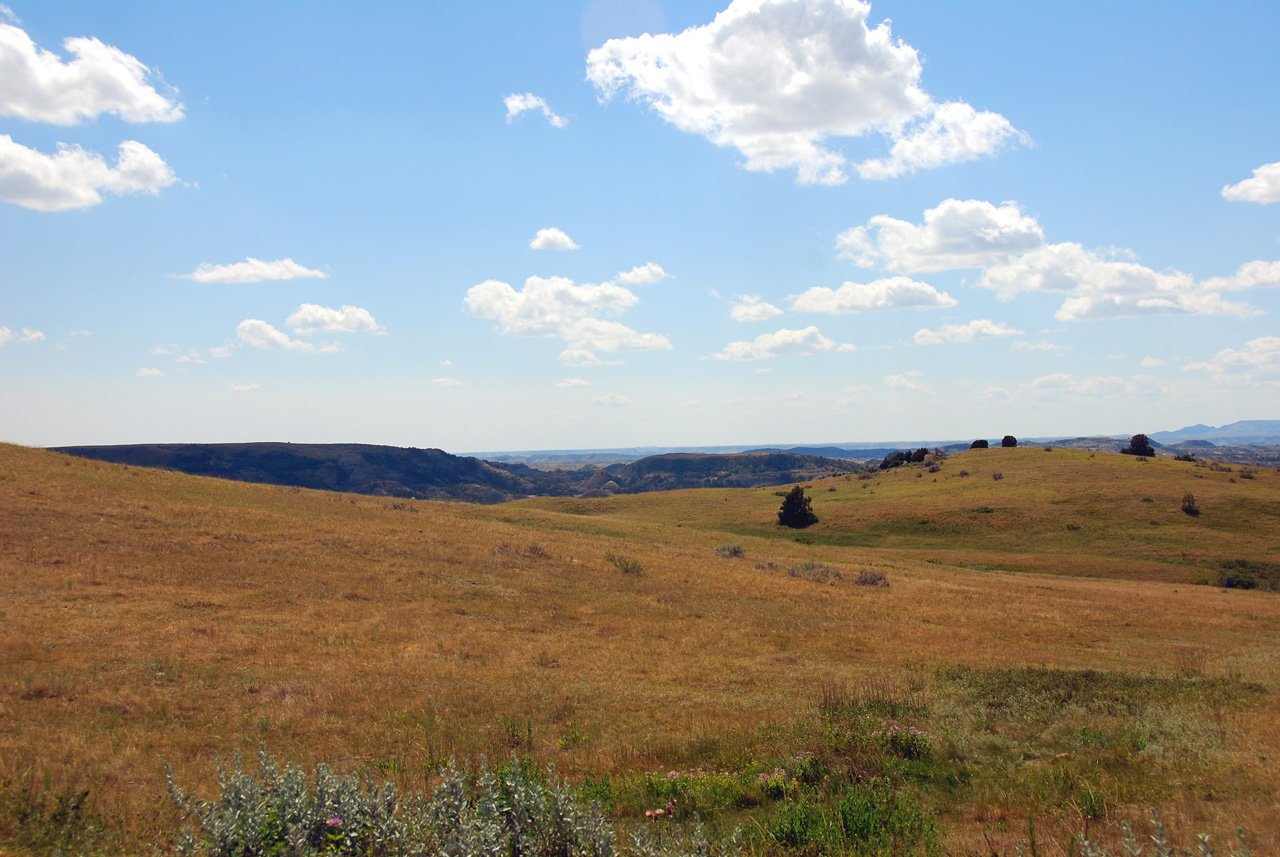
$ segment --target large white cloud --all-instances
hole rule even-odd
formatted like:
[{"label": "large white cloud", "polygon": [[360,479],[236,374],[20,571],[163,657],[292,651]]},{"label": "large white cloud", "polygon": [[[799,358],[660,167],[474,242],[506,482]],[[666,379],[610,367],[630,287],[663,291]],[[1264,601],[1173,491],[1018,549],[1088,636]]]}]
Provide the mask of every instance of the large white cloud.
[{"label": "large white cloud", "polygon": [[[882,215],[871,218],[866,225],[842,232],[836,241],[842,256],[862,266],[909,273],[982,267],[978,285],[994,291],[1005,301],[1023,293],[1048,292],[1067,296],[1055,316],[1062,321],[1175,313],[1248,316],[1260,313],[1247,305],[1225,300],[1221,293],[1280,285],[1280,261],[1253,261],[1241,266],[1233,275],[1197,281],[1192,275],[1176,270],[1158,271],[1132,260],[1132,254],[1121,250],[1103,255],[1072,242],[1048,244],[1036,219],[1024,214],[1014,201],[997,206],[985,201],[948,199],[924,213],[923,223],[915,224]],[[804,303],[833,304],[834,296],[812,288],[797,300],[797,309]]]},{"label": "large white cloud", "polygon": [[665,336],[651,333],[640,333],[620,323],[601,316],[615,316],[638,303],[638,298],[629,289],[611,282],[578,284],[566,278],[558,277],[545,278],[534,276],[528,278],[520,291],[501,281],[488,280],[469,289],[464,300],[465,307],[475,317],[498,320],[501,333],[519,336],[559,337],[568,344],[561,358],[564,362],[576,365],[590,365],[599,362],[596,351],[649,350],[671,349],[671,345]]},{"label": "large white cloud", "polygon": [[14,142],[9,135],[0,134],[0,200],[40,211],[59,211],[91,207],[102,202],[100,190],[116,194],[135,193],[156,193],[178,181],[175,174],[160,156],[141,143],[131,140],[120,143],[115,167],[108,165],[100,154],[75,146],[59,145],[57,154],[51,156]]},{"label": "large white cloud", "polygon": [[883,215],[873,216],[865,226],[854,227],[840,234],[836,242],[842,256],[862,267],[877,267],[898,273],[914,273],[985,267],[1035,249],[1044,243],[1044,233],[1035,218],[1023,214],[1016,202],[1006,202],[998,207],[987,201],[949,199],[924,212],[924,223],[916,224]]},{"label": "large white cloud", "polygon": [[66,63],[54,53],[38,48],[24,30],[14,25],[0,23],[0,106],[0,115],[36,122],[70,125],[105,114],[114,114],[128,122],[173,122],[183,118],[183,105],[175,100],[176,90],[164,86],[169,94],[161,94],[156,87],[159,76],[136,58],[95,38],[78,37],[64,39],[63,48],[75,58]]},{"label": "large white cloud", "polygon": [[1280,285],[1280,261],[1264,261],[1258,260],[1244,264],[1231,276],[1210,278],[1202,281],[1201,288],[1212,291],[1238,291],[1255,288],[1268,287]]},{"label": "large white cloud", "polygon": [[216,265],[209,263],[201,263],[193,273],[180,276],[202,283],[221,283],[244,284],[270,280],[290,280],[302,278],[327,278],[326,272],[306,268],[290,258],[279,260],[265,261],[249,257],[244,262]]},{"label": "large white cloud", "polygon": [[871,5],[859,0],[735,0],[709,24],[680,32],[609,40],[588,54],[587,75],[604,102],[621,93],[651,106],[666,121],[685,132],[702,135],[718,146],[735,148],[745,156],[748,170],[796,169],[800,183],[839,184],[847,180],[848,159],[827,144],[831,139],[880,134],[893,143],[889,157],[854,165],[864,178],[882,178],[978,157],[1025,138],[998,114],[977,111],[962,102],[936,103],[920,86],[921,64],[914,48],[893,38],[888,21],[872,28],[866,24]]},{"label": "large white cloud", "polygon": [[1030,144],[1030,137],[1014,128],[1003,115],[987,111],[979,111],[965,102],[948,102],[933,107],[890,134],[894,142],[889,157],[865,160],[855,167],[863,179],[886,179],[946,165],[974,160],[985,155],[992,154],[1011,144]]},{"label": "large white cloud", "polygon": [[530,93],[508,95],[504,100],[507,111],[506,121],[510,123],[527,111],[540,111],[553,127],[562,128],[567,125],[567,119],[555,113],[543,98]]},{"label": "large white cloud", "polygon": [[360,307],[345,305],[339,310],[314,304],[305,303],[285,320],[297,335],[307,335],[319,332],[355,332],[360,331],[379,332],[383,330],[368,311]]},{"label": "large white cloud", "polygon": [[1264,380],[1274,381],[1280,374],[1280,337],[1267,336],[1250,340],[1242,349],[1224,349],[1209,360],[1186,365],[1183,371],[1190,372],[1206,371],[1214,373],[1216,381],[1220,383],[1241,383],[1251,385]]},{"label": "large white cloud", "polygon": [[994,338],[1006,336],[1023,335],[1023,331],[1014,329],[1004,322],[994,322],[989,319],[976,319],[964,324],[944,324],[937,330],[920,329],[914,336],[916,345],[939,344],[946,342],[969,342],[979,339]]},{"label": "large white cloud", "polygon": [[797,311],[842,314],[879,310],[942,308],[955,306],[957,301],[945,292],[940,292],[930,285],[901,276],[875,280],[866,284],[847,282],[837,289],[825,287],[812,287],[793,299],[793,309]]},{"label": "large white cloud", "polygon": [[1243,180],[1237,184],[1225,186],[1220,193],[1224,198],[1234,201],[1246,201],[1264,204],[1280,201],[1280,162],[1263,165],[1255,169],[1251,178]]},{"label": "large white cloud", "polygon": [[[715,359],[728,360],[752,360],[769,359],[781,356],[801,356],[830,351],[837,348],[836,343],[822,335],[815,325],[798,330],[784,328],[774,333],[763,334],[750,341],[739,341],[730,343],[720,352],[714,355]],[[841,346],[839,350],[851,350],[850,346]]]},{"label": "large white cloud", "polygon": [[1049,245],[986,269],[979,282],[980,286],[994,290],[999,298],[1008,300],[1021,293],[1034,292],[1062,293],[1068,296],[1054,317],[1063,321],[1097,318],[1177,313],[1248,316],[1258,313],[1246,305],[1225,301],[1218,292],[1186,273],[1174,270],[1159,272],[1136,262],[1106,259],[1074,242]]},{"label": "large white cloud", "polygon": [[579,245],[575,242],[564,232],[557,227],[539,229],[530,243],[530,248],[538,250],[549,249],[562,251],[579,249]]},{"label": "large white cloud", "polygon": [[6,326],[0,326],[0,346],[2,346],[13,339],[13,332]]},{"label": "large white cloud", "polygon": [[771,304],[762,300],[759,296],[739,296],[735,301],[730,311],[731,320],[742,322],[764,321],[782,314],[782,310]]}]

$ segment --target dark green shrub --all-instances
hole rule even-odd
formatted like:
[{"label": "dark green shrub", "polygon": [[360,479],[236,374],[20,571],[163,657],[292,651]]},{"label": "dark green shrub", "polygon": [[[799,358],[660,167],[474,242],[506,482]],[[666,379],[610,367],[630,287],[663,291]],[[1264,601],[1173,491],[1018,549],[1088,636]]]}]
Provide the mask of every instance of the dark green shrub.
[{"label": "dark green shrub", "polygon": [[1184,496],[1181,505],[1181,510],[1186,514],[1193,517],[1199,516],[1201,510],[1193,494],[1188,491]]},{"label": "dark green shrub", "polygon": [[803,799],[784,803],[766,824],[765,829],[771,839],[778,845],[787,849],[801,850],[821,839],[821,814],[818,808]]},{"label": "dark green shrub", "polygon": [[788,527],[802,529],[818,522],[818,518],[812,509],[811,500],[806,495],[802,486],[797,485],[785,497],[778,512],[779,524]]},{"label": "dark green shrub", "polygon": [[875,779],[868,783],[849,786],[837,804],[836,811],[844,844],[851,853],[861,855],[889,853],[915,853],[919,851],[932,852],[936,846],[936,826],[931,816],[914,800],[896,791],[886,779]]},{"label": "dark green shrub", "polygon": [[979,439],[972,442],[970,449],[989,449],[989,444],[988,440],[984,439]]},{"label": "dark green shrub", "polygon": [[1127,455],[1153,457],[1157,454],[1147,436],[1140,433],[1134,435],[1127,446],[1121,450],[1121,453]]},{"label": "dark green shrub", "polygon": [[1018,446],[1017,438],[1011,435],[1005,435],[1001,442],[1001,446],[1005,448],[1013,448]]}]

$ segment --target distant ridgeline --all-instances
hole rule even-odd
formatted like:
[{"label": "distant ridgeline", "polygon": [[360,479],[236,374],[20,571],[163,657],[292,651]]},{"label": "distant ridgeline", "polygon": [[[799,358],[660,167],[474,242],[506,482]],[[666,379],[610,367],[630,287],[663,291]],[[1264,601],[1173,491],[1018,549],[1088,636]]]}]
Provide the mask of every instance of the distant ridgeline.
[{"label": "distant ridgeline", "polygon": [[158,444],[58,447],[52,451],[103,461],[241,481],[393,497],[485,503],[497,503],[528,496],[599,496],[700,487],[765,487],[825,477],[859,469],[849,461],[795,453],[665,454],[601,468],[537,470],[523,464],[490,462],[478,458],[457,456],[438,450],[355,444],[246,443],[242,444]]}]

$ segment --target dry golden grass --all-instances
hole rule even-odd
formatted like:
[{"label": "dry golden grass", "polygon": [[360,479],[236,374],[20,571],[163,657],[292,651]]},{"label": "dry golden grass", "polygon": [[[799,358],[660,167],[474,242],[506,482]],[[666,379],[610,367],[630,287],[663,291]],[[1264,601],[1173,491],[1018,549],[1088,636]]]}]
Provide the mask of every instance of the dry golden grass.
[{"label": "dry golden grass", "polygon": [[[1229,675],[1267,688],[1254,702],[1211,712],[1204,726],[1222,739],[1202,758],[1161,767],[1162,804],[1176,827],[1225,833],[1245,822],[1259,854],[1280,849],[1280,814],[1273,791],[1280,752],[1280,596],[1189,585],[1224,559],[1276,560],[1280,477],[1268,470],[1246,480],[1176,462],[1059,451],[991,450],[951,458],[936,475],[903,468],[866,481],[833,479],[811,487],[820,524],[801,534],[778,530],[774,491],[695,491],[594,500],[541,499],[494,507],[402,501],[242,484],[104,464],[0,445],[0,783],[90,789],[96,811],[120,824],[130,849],[170,836],[175,820],[164,791],[162,762],[169,761],[183,783],[211,786],[215,757],[264,746],[281,759],[372,768],[419,788],[444,757],[525,754],[568,771],[625,771],[790,752],[799,726],[814,721],[823,686],[881,682],[930,690],[936,665],[1035,665],[1132,673]],[[1019,794],[975,793],[944,810],[948,844],[962,850],[992,835],[1007,845],[1018,834]],[[788,577],[786,566],[811,558],[852,572],[837,586]],[[855,586],[849,580],[862,566],[888,573],[890,588]],[[713,547],[729,538],[746,545],[746,559],[719,559]],[[1194,520],[1177,509],[1184,491],[1193,490],[1205,512]],[[644,573],[622,574],[605,553],[637,559]],[[1118,807],[1117,816],[1137,817],[1142,805]]]}]

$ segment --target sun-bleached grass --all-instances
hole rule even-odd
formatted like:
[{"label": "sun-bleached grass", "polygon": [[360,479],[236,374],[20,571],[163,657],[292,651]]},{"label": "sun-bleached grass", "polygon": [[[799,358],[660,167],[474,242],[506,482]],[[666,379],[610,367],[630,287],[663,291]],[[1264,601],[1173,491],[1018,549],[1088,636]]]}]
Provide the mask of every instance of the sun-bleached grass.
[{"label": "sun-bleached grass", "polygon": [[[901,468],[867,479],[814,483],[819,524],[799,534],[777,527],[773,492],[707,490],[589,500],[546,498],[493,507],[417,502],[398,508],[379,498],[284,490],[97,463],[4,445],[0,463],[0,799],[29,786],[47,796],[88,790],[91,810],[116,826],[127,851],[173,834],[178,818],[165,797],[164,760],[182,782],[209,789],[215,757],[266,750],[303,767],[367,768],[410,791],[428,787],[445,759],[507,758],[513,749],[571,775],[640,776],[658,767],[721,768],[821,751],[823,686],[888,686],[919,700],[929,714],[910,724],[939,737],[935,770],[968,777],[963,788],[912,781],[916,796],[937,810],[943,844],[961,849],[989,837],[1010,851],[1033,807],[1043,835],[1068,835],[1079,827],[1084,796],[1101,788],[1106,818],[1089,821],[1104,834],[1157,799],[1171,829],[1228,835],[1243,822],[1258,853],[1279,847],[1280,822],[1268,790],[1277,778],[1280,601],[1273,594],[1188,585],[1222,560],[1270,561],[1280,477],[1268,470],[1240,483],[1188,463],[1033,450],[987,450],[952,457],[925,479]],[[1030,667],[1118,676],[1204,677],[1264,688],[1225,701],[1185,695],[1151,699],[1138,715],[1065,707],[1034,733],[1004,725],[945,670],[960,668],[995,676]],[[893,586],[816,585],[785,573],[805,561],[888,574]],[[718,561],[714,546],[739,542],[755,563]],[[1191,479],[1204,513],[1189,519],[1177,505]],[[643,567],[643,575],[621,573],[606,557],[627,557]],[[643,809],[621,802],[624,821]],[[12,821],[0,819],[0,836],[12,837]]]}]

